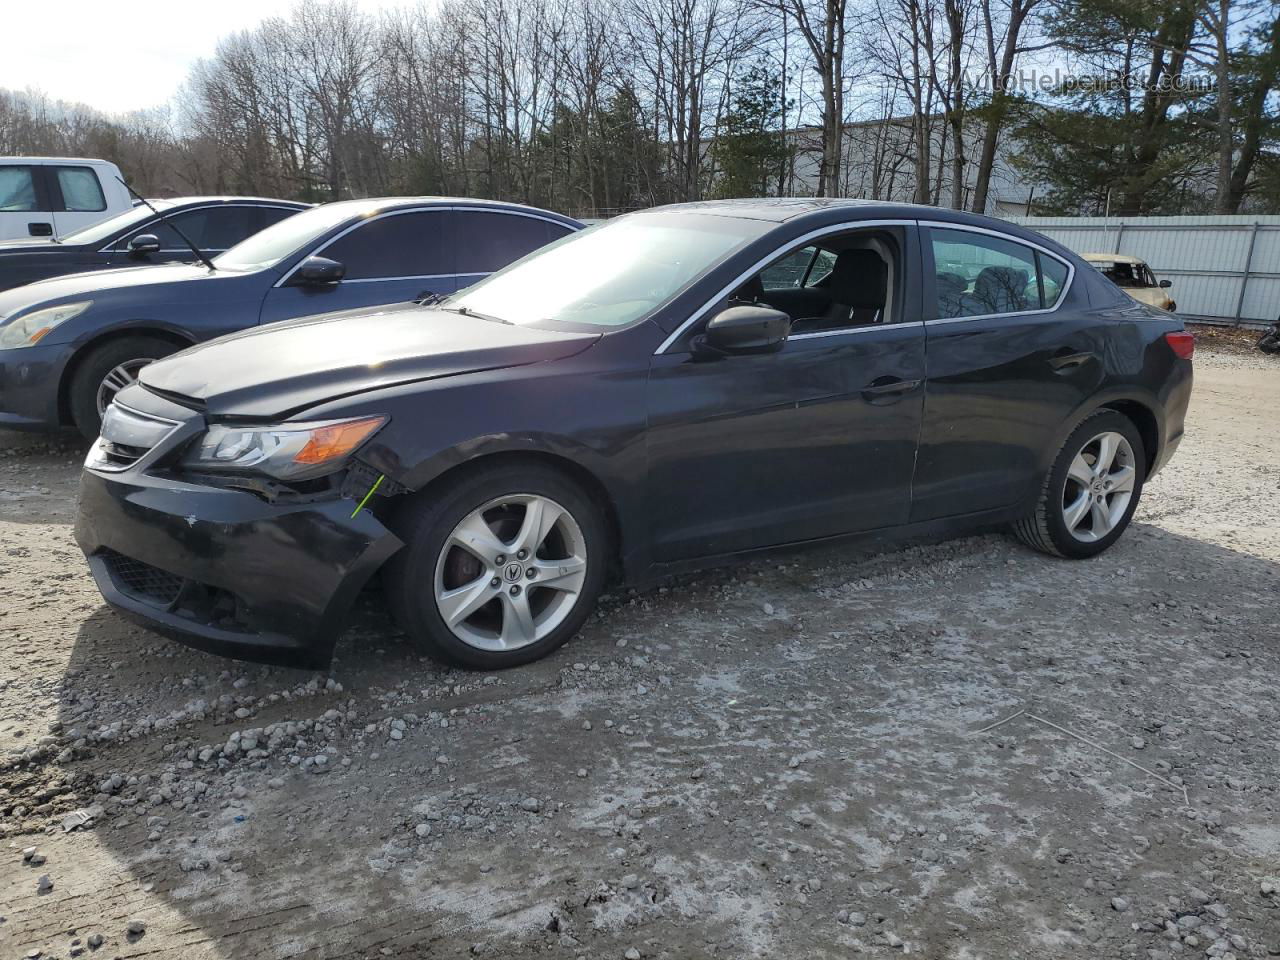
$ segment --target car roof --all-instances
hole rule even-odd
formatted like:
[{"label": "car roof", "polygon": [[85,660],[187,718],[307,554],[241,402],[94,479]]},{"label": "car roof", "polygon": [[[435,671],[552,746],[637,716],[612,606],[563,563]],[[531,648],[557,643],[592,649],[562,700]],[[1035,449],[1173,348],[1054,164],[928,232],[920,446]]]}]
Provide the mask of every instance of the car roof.
[{"label": "car roof", "polygon": [[449,206],[479,207],[530,213],[554,218],[567,223],[581,225],[578,221],[563,214],[541,208],[514,202],[447,196],[422,196],[402,197],[383,197],[333,201],[322,205],[328,207],[336,206],[349,207],[353,214],[377,213],[406,207]]},{"label": "car roof", "polygon": [[642,215],[651,212],[712,215],[794,225],[811,223],[815,228],[845,221],[870,220],[920,220],[986,229],[1036,244],[1068,259],[1076,255],[1061,244],[1041,234],[1013,222],[964,211],[929,205],[853,198],[755,198],[750,199],[704,201],[656,207],[632,215]]},{"label": "car roof", "polygon": [[1108,262],[1138,264],[1145,264],[1145,261],[1135,256],[1123,254],[1099,253],[1085,253],[1081,254],[1082,259],[1091,262]]},{"label": "car roof", "polygon": [[1025,229],[1012,222],[959,210],[922,204],[854,198],[812,198],[760,198],[702,201],[655,207],[648,212],[706,214],[783,223],[807,218],[829,220],[833,213],[857,211],[857,219],[913,219],[948,222],[994,229],[1014,235],[1029,233]]},{"label": "car roof", "polygon": [[0,165],[7,164],[39,163],[44,164],[72,163],[82,165],[91,165],[114,166],[112,162],[97,158],[33,156],[2,156],[0,160]]},{"label": "car roof", "polygon": [[158,198],[148,198],[149,202],[155,204],[184,205],[218,203],[247,203],[281,205],[305,209],[314,205],[298,201],[252,196],[212,195],[208,196],[189,196]]}]

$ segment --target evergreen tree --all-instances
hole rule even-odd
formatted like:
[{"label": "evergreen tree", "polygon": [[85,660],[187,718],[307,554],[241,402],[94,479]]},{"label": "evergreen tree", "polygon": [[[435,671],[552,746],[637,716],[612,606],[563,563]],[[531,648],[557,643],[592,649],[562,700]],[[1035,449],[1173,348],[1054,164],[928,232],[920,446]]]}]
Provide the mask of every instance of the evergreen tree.
[{"label": "evergreen tree", "polygon": [[762,62],[745,69],[735,83],[731,108],[724,117],[720,132],[712,147],[711,153],[716,172],[715,195],[721,198],[753,197],[767,195],[771,183],[778,182],[780,172],[790,159],[791,151],[779,126],[784,107],[781,96],[782,78]]}]

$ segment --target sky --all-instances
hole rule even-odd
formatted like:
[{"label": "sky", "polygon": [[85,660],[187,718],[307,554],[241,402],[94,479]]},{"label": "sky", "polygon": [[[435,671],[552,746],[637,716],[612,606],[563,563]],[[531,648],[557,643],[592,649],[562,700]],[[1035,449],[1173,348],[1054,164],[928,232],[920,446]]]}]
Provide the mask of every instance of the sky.
[{"label": "sky", "polygon": [[[297,0],[142,0],[104,4],[99,0],[38,0],[34,2],[4,2],[3,31],[7,41],[0,62],[0,88],[41,90],[54,99],[82,103],[112,114],[159,106],[168,102],[186,78],[193,63],[212,54],[220,36],[252,27],[269,16],[287,14]],[[372,12],[388,7],[409,4],[412,0],[358,0],[359,6]]]}]

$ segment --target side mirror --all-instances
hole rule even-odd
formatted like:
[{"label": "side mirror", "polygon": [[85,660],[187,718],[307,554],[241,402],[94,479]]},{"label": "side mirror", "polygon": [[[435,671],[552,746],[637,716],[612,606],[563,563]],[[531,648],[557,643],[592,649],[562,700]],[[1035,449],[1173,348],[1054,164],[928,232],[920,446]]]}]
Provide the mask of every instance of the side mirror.
[{"label": "side mirror", "polygon": [[791,317],[785,313],[770,307],[758,305],[744,305],[726,308],[714,316],[708,323],[703,334],[698,339],[698,346],[715,353],[761,353],[779,349],[788,337],[792,323]]},{"label": "side mirror", "polygon": [[340,282],[345,276],[345,266],[341,263],[321,256],[311,256],[302,262],[293,275],[293,284],[315,285],[317,286],[334,285]]},{"label": "side mirror", "polygon": [[1167,279],[1162,279],[1158,281],[1159,287],[1169,289],[1172,285],[1171,281]]},{"label": "side mirror", "polygon": [[161,250],[161,245],[158,237],[152,234],[139,234],[130,239],[127,246],[127,250],[130,256],[141,257],[157,253]]}]

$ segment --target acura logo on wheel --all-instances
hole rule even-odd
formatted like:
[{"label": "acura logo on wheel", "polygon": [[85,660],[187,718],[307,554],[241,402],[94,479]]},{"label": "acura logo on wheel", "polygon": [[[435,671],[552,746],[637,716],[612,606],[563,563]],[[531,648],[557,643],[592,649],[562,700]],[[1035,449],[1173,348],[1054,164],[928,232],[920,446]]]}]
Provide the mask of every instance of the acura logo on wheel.
[{"label": "acura logo on wheel", "polygon": [[509,563],[504,570],[504,574],[507,581],[512,582],[518,581],[521,577],[523,571],[521,565],[517,563]]}]

